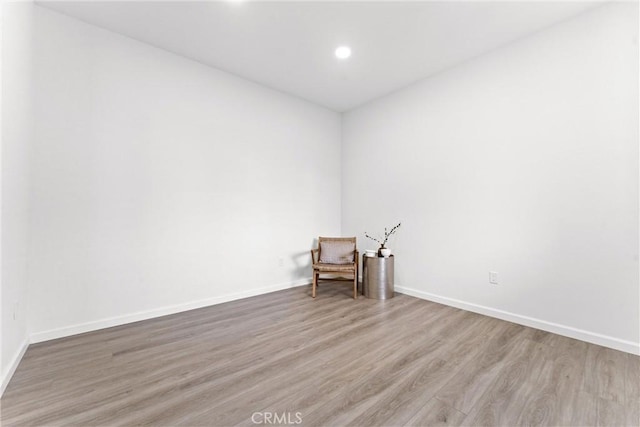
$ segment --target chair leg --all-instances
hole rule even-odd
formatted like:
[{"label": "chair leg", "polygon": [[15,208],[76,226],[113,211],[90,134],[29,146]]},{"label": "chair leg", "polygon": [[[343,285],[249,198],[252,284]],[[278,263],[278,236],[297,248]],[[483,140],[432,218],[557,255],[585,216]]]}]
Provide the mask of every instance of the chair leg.
[{"label": "chair leg", "polygon": [[313,273],[312,293],[312,298],[315,298],[316,296],[316,289],[318,278],[318,276],[316,272]]}]

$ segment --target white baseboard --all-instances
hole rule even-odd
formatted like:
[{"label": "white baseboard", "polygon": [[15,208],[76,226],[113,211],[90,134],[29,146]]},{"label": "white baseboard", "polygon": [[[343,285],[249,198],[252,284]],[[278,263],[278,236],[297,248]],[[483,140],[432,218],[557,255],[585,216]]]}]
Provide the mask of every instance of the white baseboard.
[{"label": "white baseboard", "polygon": [[13,358],[11,362],[7,371],[3,375],[1,379],[0,386],[0,397],[2,396],[25,353],[29,345],[29,341],[26,337],[19,349]]},{"label": "white baseboard", "polygon": [[30,339],[31,344],[69,336],[121,325],[191,310],[267,293],[299,286],[308,285],[313,280],[310,278],[304,278],[293,281],[276,285],[248,290],[216,297],[144,311],[116,317],[107,318],[66,327],[33,333],[31,334]]},{"label": "white baseboard", "polygon": [[414,289],[399,286],[395,286],[395,290],[400,293],[458,308],[538,329],[564,336],[607,347],[636,355],[640,355],[640,342],[635,342],[623,340],[613,337],[542,320],[505,311],[446,297]]}]

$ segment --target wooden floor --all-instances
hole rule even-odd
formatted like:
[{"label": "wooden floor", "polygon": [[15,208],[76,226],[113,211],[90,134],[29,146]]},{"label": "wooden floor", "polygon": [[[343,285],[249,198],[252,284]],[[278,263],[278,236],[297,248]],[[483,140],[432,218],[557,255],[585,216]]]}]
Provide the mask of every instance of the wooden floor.
[{"label": "wooden floor", "polygon": [[346,425],[361,426],[444,425],[576,425],[640,425],[640,357],[402,295],[387,301],[350,298],[347,284],[322,284],[314,301],[307,286],[30,346],[1,401],[1,425],[156,425],[249,426],[278,417],[277,421],[305,426]]}]

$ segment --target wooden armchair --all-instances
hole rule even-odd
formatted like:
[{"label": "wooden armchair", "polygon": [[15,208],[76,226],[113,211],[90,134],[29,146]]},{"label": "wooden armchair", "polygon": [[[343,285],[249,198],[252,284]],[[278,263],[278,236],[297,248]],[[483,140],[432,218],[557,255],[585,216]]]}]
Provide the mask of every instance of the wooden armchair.
[{"label": "wooden armchair", "polygon": [[358,262],[359,256],[356,247],[356,237],[349,237],[345,238],[337,237],[319,237],[318,249],[311,249],[313,274],[312,297],[316,298],[316,290],[320,274],[336,274],[353,276],[353,298],[357,299]]}]

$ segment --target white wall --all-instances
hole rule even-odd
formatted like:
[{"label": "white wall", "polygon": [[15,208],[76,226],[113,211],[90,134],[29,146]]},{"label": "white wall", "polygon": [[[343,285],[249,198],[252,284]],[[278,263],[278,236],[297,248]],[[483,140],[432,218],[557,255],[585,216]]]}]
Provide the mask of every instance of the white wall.
[{"label": "white wall", "polygon": [[31,76],[32,71],[31,44],[31,22],[32,5],[3,2],[1,6],[2,40],[2,81],[1,182],[0,239],[1,243],[0,308],[0,362],[1,367],[0,386],[1,395],[28,344],[28,336],[26,312],[27,302],[28,187],[29,149],[32,137],[32,107]]},{"label": "white wall", "polygon": [[314,236],[340,233],[340,116],[336,113],[149,46],[37,7],[35,88],[37,92],[36,135],[32,172],[30,279],[30,328],[36,341],[303,283],[310,277],[309,252]]},{"label": "white wall", "polygon": [[[345,114],[343,124],[342,230],[345,235],[376,231],[402,220],[403,226],[390,247],[396,252],[396,284],[408,293],[638,353],[639,334],[638,239],[638,4],[608,4],[566,22],[521,40]],[[488,284],[488,271],[499,272],[499,286]]]}]

